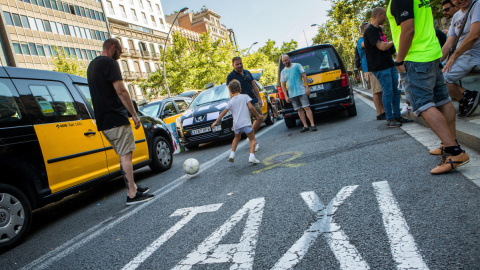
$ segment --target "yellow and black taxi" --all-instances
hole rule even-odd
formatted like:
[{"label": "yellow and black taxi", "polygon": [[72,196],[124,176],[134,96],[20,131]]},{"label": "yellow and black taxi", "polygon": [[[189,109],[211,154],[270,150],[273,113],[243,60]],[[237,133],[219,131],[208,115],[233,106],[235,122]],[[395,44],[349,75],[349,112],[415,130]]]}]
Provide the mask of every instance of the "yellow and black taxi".
[{"label": "yellow and black taxi", "polygon": [[[225,83],[203,91],[195,98],[188,108],[176,121],[176,128],[180,143],[187,148],[195,148],[200,144],[234,137],[232,114],[229,112],[222,120],[220,125],[215,126],[214,130],[211,129],[211,124],[217,119],[219,115],[226,107],[230,99],[229,90]],[[260,94],[264,104],[262,111],[263,121],[268,125],[274,124],[274,118],[271,104],[265,91],[259,82],[255,81],[261,92]]]},{"label": "yellow and black taxi", "polygon": [[[305,71],[308,79],[308,83],[311,93],[309,96],[310,107],[314,114],[329,111],[335,111],[346,110],[349,117],[357,115],[356,107],[354,99],[353,90],[350,86],[347,71],[339,55],[333,46],[329,44],[323,44],[309,47],[297,50],[287,53],[290,57],[292,63],[297,63],[301,64]],[[286,102],[283,92],[280,88],[278,92],[280,97],[284,119],[287,127],[291,128],[296,126],[296,120],[299,119],[297,112],[293,110],[292,104]],[[285,67],[280,58],[279,64],[277,85],[281,87],[280,78],[280,73]]]},{"label": "yellow and black taxi", "polygon": [[[7,67],[0,67],[0,170],[2,174],[0,181],[0,250],[11,248],[24,237],[32,223],[32,210],[61,199],[66,196],[90,187],[102,181],[110,180],[121,175],[119,158],[102,134],[96,127],[87,79],[69,74],[48,71]],[[134,170],[149,165],[154,172],[166,171],[171,167],[173,159],[172,140],[162,121],[138,112],[142,124],[140,128],[134,130],[136,149],[133,153]]]}]

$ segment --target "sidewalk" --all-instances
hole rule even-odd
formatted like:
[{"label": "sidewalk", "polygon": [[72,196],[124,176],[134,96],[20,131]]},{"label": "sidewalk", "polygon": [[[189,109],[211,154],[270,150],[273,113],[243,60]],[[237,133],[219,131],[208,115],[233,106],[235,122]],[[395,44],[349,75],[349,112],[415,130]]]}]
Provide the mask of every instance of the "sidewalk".
[{"label": "sidewalk", "polygon": [[[470,117],[462,118],[457,118],[456,124],[457,132],[457,139],[459,143],[467,146],[479,152],[480,152],[480,106],[478,106],[476,110]],[[366,89],[360,86],[356,87],[354,86],[353,88],[356,93],[361,95],[372,100],[372,93],[370,89]],[[411,111],[403,116],[413,120],[423,125],[428,127],[426,123],[422,117],[416,117]],[[401,103],[401,109],[405,103],[405,97],[402,90]],[[453,100],[453,104],[456,110],[458,110],[458,102]],[[373,118],[376,115],[372,115]]]}]

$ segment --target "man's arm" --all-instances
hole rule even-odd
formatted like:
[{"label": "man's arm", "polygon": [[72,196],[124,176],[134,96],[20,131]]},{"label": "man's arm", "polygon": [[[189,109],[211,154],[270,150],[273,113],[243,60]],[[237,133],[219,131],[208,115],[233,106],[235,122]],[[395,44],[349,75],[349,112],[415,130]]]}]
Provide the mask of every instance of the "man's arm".
[{"label": "man's arm", "polygon": [[306,73],[302,73],[301,75],[303,79],[305,87],[307,97],[309,94],[310,96],[310,89],[308,83],[308,77],[307,79]]},{"label": "man's arm", "polygon": [[286,102],[289,103],[290,103],[290,99],[289,99],[286,87],[286,82],[281,82],[282,90],[284,94]]},{"label": "man's arm", "polygon": [[[402,22],[400,25],[401,27],[401,31],[399,41],[399,46],[397,55],[396,60],[396,62],[403,62],[409,50],[410,50],[415,33],[415,29],[414,20],[413,18]],[[402,66],[398,66],[397,69],[400,72],[406,72],[405,68],[402,64]]]},{"label": "man's arm", "polygon": [[138,117],[136,112],[132,103],[132,101],[127,89],[124,84],[123,80],[118,80],[112,83],[118,96],[127,110],[132,116],[132,120],[134,121],[135,125],[135,129],[139,128],[141,124],[139,117]]},{"label": "man's arm", "polygon": [[454,36],[449,36],[446,42],[442,48],[442,53],[441,62],[443,62],[446,58],[447,57],[449,52],[451,48],[453,48],[455,41],[456,37]]},{"label": "man's arm", "polygon": [[[250,101],[248,103],[247,101],[247,106],[250,112],[255,116],[255,120],[252,126],[258,126],[263,122],[263,118],[262,117],[252,105]],[[260,123],[257,122],[261,121],[260,122]]]},{"label": "man's arm", "polygon": [[392,41],[388,42],[381,41],[377,41],[376,46],[379,50],[383,51],[387,51],[388,50],[393,46],[393,42]]},{"label": "man's arm", "polygon": [[252,85],[252,89],[254,93],[255,96],[257,97],[260,107],[263,107],[264,106],[263,101],[261,98],[258,88],[254,80],[251,81]]},{"label": "man's arm", "polygon": [[456,59],[473,46],[480,36],[480,22],[476,22],[472,24],[471,25],[470,32],[461,44],[455,51],[449,59],[445,65],[443,69],[443,72],[449,72],[453,64],[456,60]]}]

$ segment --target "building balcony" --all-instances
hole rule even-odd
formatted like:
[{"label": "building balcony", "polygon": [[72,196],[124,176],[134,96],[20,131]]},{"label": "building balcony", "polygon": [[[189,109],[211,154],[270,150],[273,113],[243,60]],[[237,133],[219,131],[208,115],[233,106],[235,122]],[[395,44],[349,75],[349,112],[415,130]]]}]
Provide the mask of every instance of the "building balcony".
[{"label": "building balcony", "polygon": [[151,59],[152,57],[152,56],[149,51],[146,51],[142,50],[141,53],[143,57],[144,58]]},{"label": "building balcony", "polygon": [[141,56],[140,51],[135,49],[130,49],[130,54],[132,58],[140,58]]},{"label": "building balcony", "polygon": [[159,60],[160,58],[160,54],[155,52],[154,53],[153,51],[152,56],[155,60]]},{"label": "building balcony", "polygon": [[124,79],[127,80],[134,80],[138,79],[137,73],[136,72],[128,71],[124,71],[123,74]]},{"label": "building balcony", "polygon": [[139,77],[139,78],[144,79],[150,78],[149,77],[151,73],[145,72],[140,72]]}]

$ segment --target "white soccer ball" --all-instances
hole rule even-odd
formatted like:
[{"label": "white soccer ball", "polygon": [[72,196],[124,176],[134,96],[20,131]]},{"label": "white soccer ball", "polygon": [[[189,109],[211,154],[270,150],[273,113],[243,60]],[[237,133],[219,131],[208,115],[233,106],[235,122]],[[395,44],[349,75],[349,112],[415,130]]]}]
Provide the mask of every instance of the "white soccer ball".
[{"label": "white soccer ball", "polygon": [[186,160],[183,165],[184,171],[188,174],[192,175],[197,173],[198,172],[200,168],[200,164],[199,163],[196,159],[192,158],[190,158]]}]

